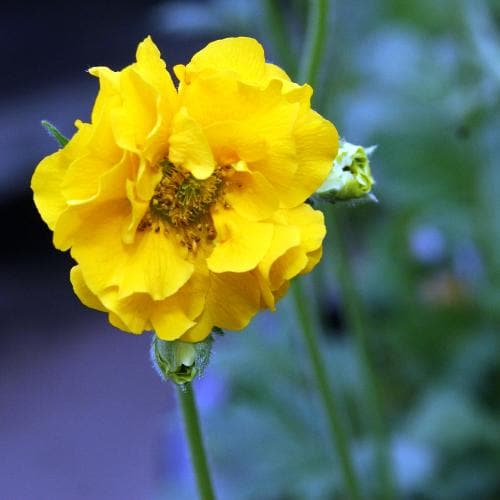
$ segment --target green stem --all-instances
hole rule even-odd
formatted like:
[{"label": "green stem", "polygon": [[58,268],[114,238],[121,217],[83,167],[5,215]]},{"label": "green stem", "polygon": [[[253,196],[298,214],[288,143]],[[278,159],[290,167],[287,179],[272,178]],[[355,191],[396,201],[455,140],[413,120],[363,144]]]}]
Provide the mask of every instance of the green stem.
[{"label": "green stem", "polygon": [[310,0],[309,5],[309,11],[303,52],[300,64],[298,78],[299,82],[306,82],[313,86],[315,82],[325,40],[328,9],[328,0]]},{"label": "green stem", "polygon": [[[314,372],[316,382],[323,404],[326,415],[331,438],[338,455],[346,491],[350,500],[357,500],[361,498],[360,488],[357,481],[347,438],[337,406],[336,402],[319,349],[318,342],[310,313],[307,307],[308,302],[303,291],[301,282],[296,280],[292,286],[293,294],[296,304],[297,315]],[[328,0],[310,0],[308,17],[304,45],[298,75],[298,82],[306,82],[314,86],[325,40],[328,9]]]},{"label": "green stem", "polygon": [[316,382],[322,401],[327,418],[328,426],[331,438],[337,451],[341,468],[346,491],[350,500],[357,500],[361,498],[359,487],[354,470],[348,442],[334,396],[321,355],[312,319],[307,308],[308,300],[303,291],[301,281],[295,280],[292,285],[293,296],[295,301],[297,315],[314,372]]},{"label": "green stem", "polygon": [[383,406],[379,385],[370,359],[369,344],[365,327],[364,309],[355,287],[355,281],[348,257],[341,229],[336,216],[332,214],[328,221],[328,228],[332,237],[335,247],[339,283],[346,315],[346,322],[349,329],[354,335],[365,382],[365,394],[370,406],[371,421],[376,440],[376,461],[379,477],[381,481],[381,498],[388,500],[394,498],[394,487],[391,472],[389,451],[389,439],[386,427],[384,423]]},{"label": "green stem", "polygon": [[191,460],[193,467],[196,480],[199,497],[202,500],[214,500],[215,498],[203,444],[198,414],[191,383],[187,383],[183,385],[177,385],[177,391],[189,446]]},{"label": "green stem", "polygon": [[284,19],[277,0],[265,0],[264,5],[266,12],[266,17],[268,29],[280,58],[287,72],[293,75],[296,71],[296,61],[290,47],[290,45],[286,31]]}]

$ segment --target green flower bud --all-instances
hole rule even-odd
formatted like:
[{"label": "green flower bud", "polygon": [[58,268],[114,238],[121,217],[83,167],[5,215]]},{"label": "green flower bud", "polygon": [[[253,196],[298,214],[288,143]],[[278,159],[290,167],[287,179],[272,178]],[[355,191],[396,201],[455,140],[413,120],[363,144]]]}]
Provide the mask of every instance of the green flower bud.
[{"label": "green flower bud", "polygon": [[338,153],[335,159],[331,170],[327,178],[315,194],[319,197],[333,203],[341,201],[359,200],[364,198],[376,201],[375,196],[370,194],[372,187],[375,182],[372,176],[370,166],[369,157],[377,147],[373,146],[366,148],[358,145],[354,145],[345,141],[341,141]]},{"label": "green flower bud", "polygon": [[196,375],[201,375],[208,364],[213,340],[211,335],[201,342],[193,343],[178,341],[164,341],[154,335],[151,348],[151,359],[156,370],[164,380],[170,380],[179,385],[182,385],[193,380]]}]

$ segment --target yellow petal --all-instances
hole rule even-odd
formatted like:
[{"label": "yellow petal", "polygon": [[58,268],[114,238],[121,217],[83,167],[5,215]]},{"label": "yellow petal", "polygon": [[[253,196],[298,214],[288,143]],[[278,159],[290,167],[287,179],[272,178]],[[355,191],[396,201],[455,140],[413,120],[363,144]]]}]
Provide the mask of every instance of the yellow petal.
[{"label": "yellow petal", "polygon": [[134,152],[139,152],[145,144],[150,133],[157,123],[157,109],[156,105],[157,95],[153,88],[141,78],[139,74],[130,66],[121,72],[120,77],[120,95],[122,99],[122,105],[111,110],[110,114],[113,131],[116,143],[123,149]]},{"label": "yellow petal", "polygon": [[82,275],[80,266],[74,266],[71,270],[70,275],[70,279],[75,293],[82,303],[88,307],[101,311],[107,311],[100,300],[96,295],[92,293],[86,284]]},{"label": "yellow petal", "polygon": [[69,201],[83,200],[93,196],[98,192],[100,177],[109,169],[113,167],[105,161],[88,154],[73,161],[68,168],[61,187],[62,194]]},{"label": "yellow petal", "polygon": [[180,337],[188,330],[196,324],[194,321],[187,316],[182,307],[175,298],[170,301],[166,300],[155,306],[151,319],[153,328],[156,334],[160,339],[168,341],[176,340]]},{"label": "yellow petal", "polygon": [[171,77],[169,73],[166,69],[166,64],[161,58],[160,52],[149,35],[145,40],[141,42],[138,46],[136,54],[137,63],[134,68],[147,83],[157,90],[158,94],[163,98],[167,100],[166,104],[173,108],[177,99],[177,93]]},{"label": "yellow petal", "polygon": [[279,137],[291,133],[299,108],[299,103],[292,103],[281,94],[282,83],[276,80],[271,82],[264,88],[259,88],[241,83],[224,75],[216,75],[208,79],[197,80],[183,90],[182,95],[183,104],[187,109],[190,116],[204,128],[217,123],[231,121],[242,122],[260,138]]},{"label": "yellow petal", "polygon": [[[109,311],[108,315],[108,319],[111,325],[118,329],[119,329],[126,332],[132,333],[127,326],[115,313]],[[138,333],[142,333],[142,331],[140,332],[135,332]]]},{"label": "yellow petal", "polygon": [[89,140],[90,132],[88,128],[82,127],[77,131],[64,148],[46,157],[40,162],[35,171],[31,180],[31,187],[34,193],[34,201],[44,221],[46,222],[50,229],[54,230],[57,220],[66,208],[66,200],[62,192],[62,187],[64,178],[70,165],[74,159],[81,155]]},{"label": "yellow petal", "polygon": [[175,295],[156,303],[151,318],[151,323],[158,337],[164,340],[175,340],[196,324],[195,320],[202,313],[208,286],[208,277],[203,273],[197,272],[193,276]]},{"label": "yellow petal", "polygon": [[55,247],[61,250],[67,250],[73,243],[74,236],[79,232],[81,224],[85,224],[86,219],[94,214],[96,209],[95,204],[124,199],[126,195],[125,189],[130,159],[125,152],[121,162],[116,165],[100,177],[97,191],[94,195],[82,200],[68,200],[67,207],[60,215],[54,229],[54,243]]},{"label": "yellow petal", "polygon": [[300,245],[301,240],[299,227],[288,225],[275,225],[274,230],[273,237],[271,245],[258,267],[260,273],[265,279],[269,279],[269,275],[271,267],[277,259],[290,249],[299,245]]},{"label": "yellow petal", "polygon": [[[290,248],[273,262],[268,270],[268,274],[272,289],[275,290],[283,285],[284,281],[292,278],[298,274],[310,271],[319,260],[321,256],[321,247],[326,231],[324,224],[324,218],[322,212],[314,210],[307,203],[293,209],[281,210],[275,214],[275,219],[284,225],[287,224],[300,232],[300,244]],[[266,268],[262,268],[263,273]]]},{"label": "yellow petal", "polygon": [[257,221],[269,218],[278,209],[279,201],[275,189],[260,172],[237,172],[231,179],[225,195],[225,198],[238,214],[247,219],[253,221]]},{"label": "yellow petal", "polygon": [[209,143],[215,159],[219,165],[233,165],[234,170],[242,170],[237,167],[243,163],[247,165],[246,169],[248,172],[248,164],[262,159],[266,157],[268,146],[266,141],[262,138],[249,133],[245,133],[240,122],[235,120],[228,120],[221,122],[217,122],[204,127],[204,133]]},{"label": "yellow petal", "polygon": [[[101,202],[122,199],[126,196],[126,182],[131,168],[133,168],[133,160],[127,152],[124,152],[121,159],[114,165],[109,165],[105,164],[100,160],[88,155],[78,159],[72,162],[66,174],[62,188],[63,193],[67,199],[67,204],[71,206],[83,205],[92,202]],[[95,174],[95,178],[91,177]]]},{"label": "yellow petal", "polygon": [[121,101],[119,94],[120,88],[120,72],[116,72],[106,67],[93,67],[88,70],[89,73],[99,79],[99,83],[100,89],[94,105],[91,117],[92,123],[96,123],[100,121],[103,116],[109,112],[110,107],[118,106]]},{"label": "yellow petal", "polygon": [[299,274],[304,270],[308,263],[308,259],[306,254],[302,248],[298,247],[295,247],[290,249],[273,263],[269,277],[272,290],[278,289],[287,280],[291,279]]},{"label": "yellow petal", "polygon": [[129,255],[125,267],[122,271],[120,283],[120,296],[126,296],[133,293],[141,292],[149,294],[154,300],[160,300],[173,294],[189,279],[193,271],[193,265],[180,256],[176,240],[172,241],[171,236],[166,235],[161,232],[149,231],[137,235],[133,245],[133,249],[124,249]]},{"label": "yellow petal", "polygon": [[181,165],[192,173],[195,178],[202,179],[206,179],[213,173],[215,166],[215,161],[208,142],[200,126],[189,115],[185,107],[181,109],[174,118],[172,133],[169,140],[170,145],[169,160],[176,165]]},{"label": "yellow petal", "polygon": [[287,292],[290,286],[290,282],[289,281],[285,281],[281,287],[273,292],[275,297],[275,301],[278,302]]},{"label": "yellow petal", "polygon": [[324,216],[322,212],[318,210],[314,210],[309,204],[303,204],[292,209],[283,211],[283,214],[286,219],[288,224],[294,225],[300,229],[301,239],[301,247],[307,252],[311,252],[316,250],[321,247],[326,231],[324,220]]},{"label": "yellow petal", "polygon": [[283,69],[276,65],[271,63],[266,63],[266,75],[269,80],[273,78],[282,80],[282,81],[286,82],[290,82],[290,78],[286,72]]},{"label": "yellow petal", "polygon": [[318,263],[322,257],[323,249],[322,247],[310,252],[307,254],[308,260],[306,267],[301,271],[301,274],[305,274],[310,272]]},{"label": "yellow petal", "polygon": [[151,330],[150,316],[154,306],[154,302],[149,295],[137,293],[121,299],[116,288],[110,288],[98,296],[103,304],[110,313],[109,318],[111,324],[125,331],[136,334],[140,334],[147,330]]},{"label": "yellow petal", "polygon": [[284,70],[274,64],[268,63],[266,65],[266,80],[269,81],[273,79],[276,79],[280,81],[282,85],[282,93],[286,95],[287,99],[293,102],[304,102],[309,103],[312,93],[312,89],[308,84],[300,85],[290,80],[290,78]]},{"label": "yellow petal", "polygon": [[197,342],[202,340],[210,333],[214,326],[231,330],[239,330],[245,327],[260,308],[260,294],[257,278],[251,273],[227,273],[217,274],[211,273],[209,289],[206,300],[203,314],[196,320],[197,324],[183,335],[181,339],[188,342]]},{"label": "yellow petal", "polygon": [[46,157],[38,164],[31,181],[31,187],[34,193],[34,201],[43,219],[52,231],[60,215],[66,209],[66,201],[61,192],[61,185],[68,166],[68,161],[61,149],[55,153]]},{"label": "yellow petal", "polygon": [[265,278],[257,269],[251,272],[256,278],[259,285],[261,300],[260,308],[263,309],[267,308],[274,311],[275,309],[275,298],[274,293],[270,285],[269,279]]},{"label": "yellow petal", "polygon": [[123,242],[127,244],[132,244],[134,241],[137,233],[137,229],[141,221],[149,208],[149,199],[143,200],[137,193],[138,184],[126,179],[126,189],[127,197],[130,202],[131,207],[130,214],[125,225],[123,226],[122,235]]},{"label": "yellow petal", "polygon": [[100,205],[85,214],[85,219],[74,236],[72,251],[72,255],[80,265],[86,282],[91,291],[100,296],[101,292],[112,286],[117,287],[119,297],[123,297],[136,293],[148,294],[155,300],[160,300],[175,293],[189,278],[194,270],[193,265],[182,258],[175,239],[169,233],[150,231],[139,232],[132,244],[125,244],[122,239],[122,230],[127,218],[128,206],[127,202],[114,202]]},{"label": "yellow petal", "polygon": [[252,82],[259,82],[264,80],[266,76],[266,71],[264,55],[264,51],[261,45],[255,39],[244,37],[239,37],[235,38],[228,38],[211,42],[203,49],[193,56],[192,60],[185,68],[185,76],[182,70],[176,70],[177,77],[183,76],[189,80],[190,75],[202,72],[219,71],[226,71],[231,72],[240,78]]},{"label": "yellow petal", "polygon": [[166,68],[165,62],[161,58],[159,50],[153,42],[151,37],[147,37],[144,41],[139,44],[137,51],[137,63],[133,65],[135,70],[145,82],[149,84],[156,92],[156,123],[150,131],[144,144],[142,152],[144,157],[153,165],[166,157],[168,149],[167,144],[165,139],[170,135],[172,118],[176,113],[178,106],[177,92],[170,75]]},{"label": "yellow petal", "polygon": [[292,187],[294,176],[298,166],[295,141],[293,133],[294,126],[301,104],[291,102],[281,94],[281,83],[274,79],[265,90],[237,83],[227,78],[215,77],[207,80],[193,82],[184,92],[183,101],[193,119],[203,127],[211,147],[220,163],[233,163],[239,160],[246,161],[250,170],[259,172],[265,177],[277,192],[278,199],[287,198],[287,193]]},{"label": "yellow petal", "polygon": [[241,217],[232,209],[219,208],[212,214],[217,234],[215,248],[207,260],[208,268],[215,273],[230,272],[243,272],[255,268],[269,249],[273,234],[273,225],[269,223],[257,222],[251,222]]},{"label": "yellow petal", "polygon": [[141,150],[145,158],[153,164],[166,155],[166,138],[170,131],[170,123],[177,107],[177,92],[158,50],[149,36],[137,48],[137,61],[120,72],[114,72],[105,67],[90,68],[89,72],[100,79],[100,89],[91,119],[94,124],[101,120],[111,121],[116,141],[121,147],[134,152]]},{"label": "yellow petal", "polygon": [[329,173],[338,150],[338,134],[333,124],[312,110],[303,108],[296,122],[293,134],[295,141],[298,167],[293,180],[282,198],[283,205],[287,207],[293,207],[305,201],[323,182]]},{"label": "yellow petal", "polygon": [[210,278],[210,285],[205,308],[209,310],[215,326],[231,330],[239,330],[245,327],[259,309],[260,303],[260,296],[258,284],[255,276],[251,273],[227,273],[219,274],[211,273]]},{"label": "yellow petal", "polygon": [[111,120],[111,116],[113,109],[118,108],[121,104],[121,99],[119,95],[115,93],[108,95],[100,89],[94,108],[99,104],[99,113],[93,113],[92,124],[77,122],[80,129],[86,129],[89,136],[88,143],[80,152],[80,156],[84,153],[90,154],[95,157],[112,165],[119,161],[122,155],[122,151],[116,143],[113,132]]}]

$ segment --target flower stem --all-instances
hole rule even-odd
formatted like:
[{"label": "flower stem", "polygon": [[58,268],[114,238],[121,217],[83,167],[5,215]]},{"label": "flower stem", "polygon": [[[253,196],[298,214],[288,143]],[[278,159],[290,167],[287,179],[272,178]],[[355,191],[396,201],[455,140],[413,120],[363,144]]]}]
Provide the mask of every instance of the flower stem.
[{"label": "flower stem", "polygon": [[290,74],[295,74],[296,70],[296,60],[290,48],[290,42],[287,37],[285,22],[279,5],[276,0],[265,0],[264,4],[266,15],[268,30],[274,44],[279,57],[285,68]]},{"label": "flower stem", "polygon": [[210,474],[203,444],[200,426],[199,419],[191,383],[186,383],[183,385],[177,385],[177,391],[189,446],[191,460],[193,467],[196,480],[199,497],[202,500],[214,500],[215,496],[213,490]]},{"label": "flower stem", "polygon": [[[337,406],[336,400],[329,382],[326,370],[321,356],[317,338],[310,312],[307,306],[308,302],[303,290],[301,281],[295,280],[292,285],[293,294],[296,304],[297,315],[314,372],[317,385],[327,417],[328,426],[332,441],[337,451],[341,468],[346,491],[350,500],[357,500],[361,498],[360,490],[354,469],[348,441]],[[314,86],[325,40],[328,9],[328,0],[310,0],[308,17],[305,38],[298,74],[298,81],[308,83]]]},{"label": "flower stem", "polygon": [[309,11],[304,46],[300,63],[298,78],[299,82],[309,83],[312,86],[314,86],[325,40],[328,9],[328,0],[309,0]]},{"label": "flower stem", "polygon": [[384,420],[382,398],[378,381],[370,359],[369,344],[366,332],[364,312],[363,307],[355,286],[355,281],[348,257],[340,225],[337,219],[338,215],[331,212],[328,222],[328,226],[336,251],[336,258],[338,266],[338,276],[346,317],[346,324],[354,336],[363,374],[366,398],[370,407],[371,420],[376,440],[376,458],[377,472],[381,483],[380,498],[387,500],[394,498],[394,487],[391,473],[390,460],[389,439]]},{"label": "flower stem", "polygon": [[346,490],[350,500],[357,500],[361,498],[359,486],[355,474],[348,441],[342,422],[332,388],[330,385],[324,363],[320,353],[318,342],[312,320],[307,307],[308,300],[304,293],[301,281],[295,280],[292,285],[293,296],[295,300],[296,310],[315,377],[315,381],[317,385],[327,418],[328,426],[332,441],[337,451],[340,463]]}]

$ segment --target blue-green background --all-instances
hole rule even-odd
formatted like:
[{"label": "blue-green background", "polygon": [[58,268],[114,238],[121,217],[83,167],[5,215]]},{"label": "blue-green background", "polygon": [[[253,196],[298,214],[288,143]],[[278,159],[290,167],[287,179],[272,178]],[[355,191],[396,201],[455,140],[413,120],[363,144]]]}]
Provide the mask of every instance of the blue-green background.
[{"label": "blue-green background", "polygon": [[[348,249],[354,284],[362,300],[373,363],[382,391],[398,500],[500,499],[500,164],[500,3],[492,0],[359,0],[329,2],[328,35],[315,91],[314,106],[335,123],[341,135],[351,142],[379,146],[371,161],[379,204],[327,208],[327,218],[337,217]],[[185,62],[210,39],[242,34],[257,37],[264,45],[269,59],[293,72],[300,57],[307,7],[306,1],[275,1],[288,40],[284,43],[264,1],[214,0],[203,2],[179,2],[6,4],[0,23],[3,68],[0,84],[0,203],[2,214],[0,322],[0,497],[9,499],[152,498],[178,499],[193,498],[194,492],[172,387],[160,383],[148,365],[148,333],[139,338],[111,330],[102,314],[84,309],[72,295],[68,279],[70,259],[51,248],[50,235],[32,206],[28,180],[37,161],[57,147],[39,126],[40,119],[49,119],[70,136],[74,118],[88,118],[97,83],[83,70],[101,63],[119,69],[132,61],[138,40],[151,33],[169,65]],[[208,373],[196,383],[209,456],[221,499],[341,499],[340,478],[291,302],[286,298],[274,314],[261,314],[246,332],[217,337]],[[352,440],[353,454],[368,498],[374,498],[377,482],[373,460],[373,419],[338,280],[337,241],[328,234],[322,264],[305,280],[331,378]]]}]

